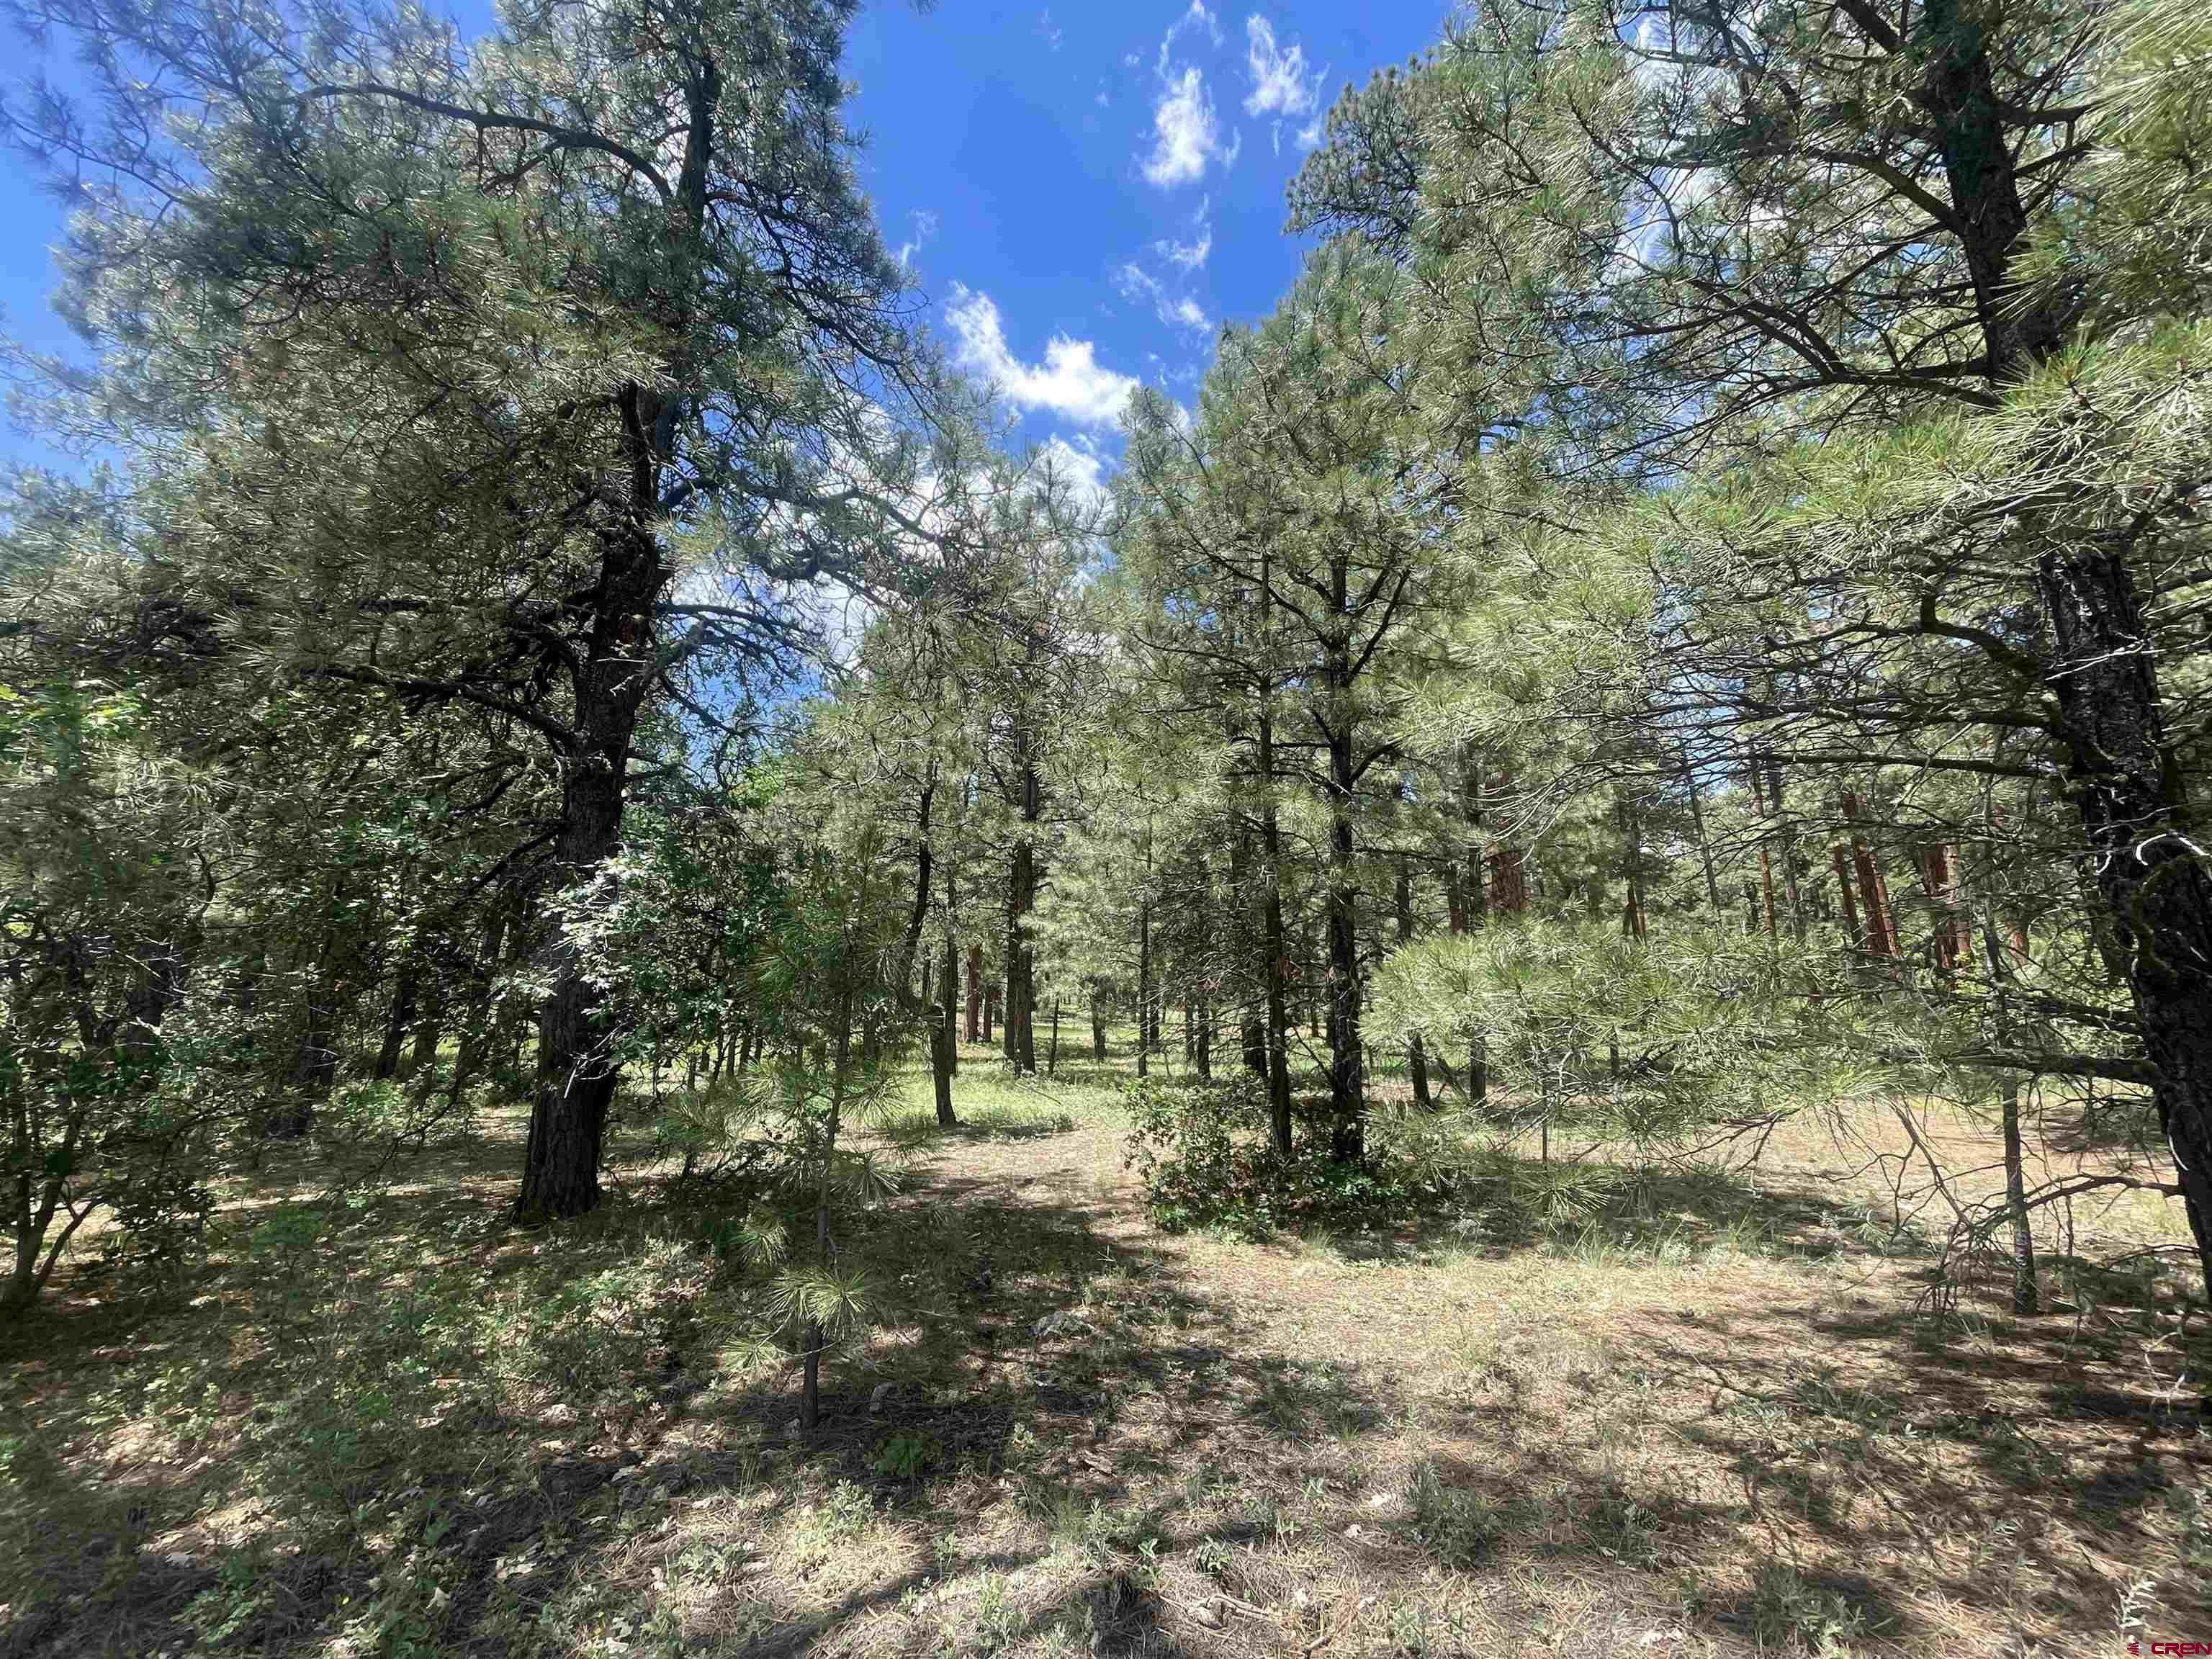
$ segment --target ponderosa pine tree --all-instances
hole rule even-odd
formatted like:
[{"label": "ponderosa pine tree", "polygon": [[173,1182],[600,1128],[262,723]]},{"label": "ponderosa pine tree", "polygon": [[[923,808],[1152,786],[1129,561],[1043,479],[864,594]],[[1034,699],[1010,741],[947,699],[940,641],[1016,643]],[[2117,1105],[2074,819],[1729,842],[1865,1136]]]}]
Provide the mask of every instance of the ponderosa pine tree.
[{"label": "ponderosa pine tree", "polygon": [[[1668,544],[1684,643],[1669,665],[1686,718],[1744,731],[1796,773],[1961,772],[2058,781],[2075,805],[2100,906],[2128,960],[2132,999],[2210,1284],[2212,1276],[2212,873],[2191,828],[2187,717],[2176,707],[2153,600],[2188,569],[2193,540],[2180,520],[2123,507],[2104,463],[2142,431],[2119,412],[2142,371],[2105,311],[2106,351],[2085,359],[2079,324],[2098,321],[2095,233],[2074,239],[2079,262],[2036,257],[2035,228],[2094,222],[2100,146],[2084,137],[2150,127],[2147,175],[2168,221],[2191,204],[2184,156],[2205,59],[2174,45],[2188,23],[2170,9],[1933,3],[1901,17],[1860,2],[1627,9],[1577,0],[1538,7],[1477,6],[1425,64],[1346,99],[1293,196],[1297,222],[1357,230],[1420,275],[1441,395],[1430,407],[1437,443],[1457,443],[1467,409],[1520,411],[1558,479],[1554,520],[1594,526],[1637,477],[1671,485],[1698,468],[1727,499],[1687,538],[1660,502],[1629,556]],[[1924,534],[1909,533],[1869,487],[1811,548],[1779,506],[1833,488],[1833,462],[1875,434],[1893,446],[1880,482],[1944,477],[1938,456],[1964,442],[1987,485]],[[1974,726],[2038,733],[2039,752],[2001,761],[1944,748],[1940,734]],[[2108,374],[2121,405],[2075,419],[2084,368]],[[2142,319],[2170,303],[2133,288]],[[2140,255],[2148,240],[2124,228],[2113,241]]]},{"label": "ponderosa pine tree", "polygon": [[[130,457],[143,543],[142,625],[150,639],[239,659],[269,680],[364,684],[408,703],[468,702],[532,732],[562,782],[539,888],[580,881],[617,848],[640,713],[695,659],[766,666],[807,641],[807,618],[782,602],[785,585],[854,568],[885,541],[902,465],[883,410],[916,377],[891,264],[851,179],[836,59],[852,6],[836,0],[684,0],[636,15],[565,5],[514,8],[472,47],[418,13],[67,1],[16,8],[18,19],[85,46],[96,118],[49,88],[8,107],[9,137],[69,169],[131,182],[80,191],[69,253],[70,306],[103,356],[96,378],[65,376],[56,424]],[[550,936],[535,1105],[520,1207],[529,1215],[572,1215],[596,1203],[601,1133],[617,1077],[589,985]],[[705,596],[678,580],[702,565],[724,576]]]}]

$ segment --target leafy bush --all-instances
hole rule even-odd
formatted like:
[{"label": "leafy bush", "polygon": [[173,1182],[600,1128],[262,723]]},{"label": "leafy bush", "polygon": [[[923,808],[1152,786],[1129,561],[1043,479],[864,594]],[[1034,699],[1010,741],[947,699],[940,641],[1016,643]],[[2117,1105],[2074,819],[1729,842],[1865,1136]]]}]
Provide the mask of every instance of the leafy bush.
[{"label": "leafy bush", "polygon": [[939,1460],[943,1449],[935,1437],[925,1431],[902,1431],[887,1439],[878,1451],[875,1463],[877,1472],[887,1477],[911,1481]]},{"label": "leafy bush", "polygon": [[1216,1227],[1252,1239],[1285,1230],[1347,1227],[1382,1220],[1395,1223],[1437,1200],[1445,1192],[1434,1173],[1383,1143],[1371,1145],[1359,1164],[1337,1164],[1318,1137],[1304,1137],[1286,1157],[1275,1152],[1266,1134],[1265,1100],[1243,1083],[1182,1084],[1140,1079],[1125,1091],[1133,1122],[1124,1165],[1137,1170],[1153,1222],[1169,1231]]}]

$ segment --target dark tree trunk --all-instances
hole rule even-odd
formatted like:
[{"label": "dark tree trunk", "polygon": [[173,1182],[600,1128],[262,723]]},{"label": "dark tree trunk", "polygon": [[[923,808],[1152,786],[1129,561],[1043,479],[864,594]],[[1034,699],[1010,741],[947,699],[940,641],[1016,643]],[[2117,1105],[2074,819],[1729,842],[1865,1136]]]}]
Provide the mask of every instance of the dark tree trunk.
[{"label": "dark tree trunk", "polygon": [[1759,774],[1765,782],[1768,799],[1763,813],[1780,826],[1780,850],[1785,890],[1792,917],[1794,935],[1801,945],[1807,939],[1808,932],[1805,905],[1800,884],[1796,828],[1785,808],[1782,763],[1775,756],[1765,756]]},{"label": "dark tree trunk", "polygon": [[1055,1076],[1059,1046],[1061,999],[1056,995],[1053,1002],[1050,1028],[1048,1054],[1046,1068],[1047,1076]]},{"label": "dark tree trunk", "polygon": [[1838,885],[1839,902],[1855,953],[1862,958],[1868,953],[1869,947],[1868,936],[1861,921],[1859,910],[1854,896],[1850,865],[1842,844],[1832,845],[1832,857]]},{"label": "dark tree trunk", "polygon": [[933,1011],[931,1027],[933,1093],[937,1122],[940,1127],[951,1127],[956,1122],[952,1088],[957,1060],[955,993],[957,969],[957,945],[949,927],[945,939],[939,987],[943,1000]]},{"label": "dark tree trunk", "polygon": [[373,1071],[376,1080],[391,1080],[398,1075],[401,1065],[406,1037],[413,1022],[417,998],[417,972],[411,959],[401,970],[394,987],[385,1036]]},{"label": "dark tree trunk", "polygon": [[1686,742],[1677,744],[1686,793],[1700,853],[1704,878],[1710,905],[1717,919],[1724,915],[1724,908],[1718,888],[1715,862],[1702,805],[1702,792],[1690,760]]},{"label": "dark tree trunk", "polygon": [[[1245,1069],[1264,1079],[1267,1074],[1264,985],[1267,972],[1255,920],[1258,907],[1253,901],[1253,834],[1249,823],[1240,821],[1231,841],[1230,901],[1236,921],[1233,935],[1236,970],[1231,983],[1236,988],[1239,1045]],[[1246,974],[1252,973],[1251,983],[1246,983]]]},{"label": "dark tree trunk", "polygon": [[[1261,821],[1261,924],[1271,1147],[1285,1158],[1292,1151],[1291,1100],[1288,1062],[1289,1015],[1285,984],[1290,965],[1289,945],[1282,902],[1282,851],[1277,802],[1272,696],[1263,690],[1256,720],[1258,775],[1262,795]],[[1260,566],[1259,597],[1263,641],[1270,624],[1273,603],[1271,556],[1263,550]]]},{"label": "dark tree trunk", "polygon": [[[1408,859],[1401,853],[1396,863],[1395,902],[1398,945],[1402,948],[1413,941],[1415,922],[1411,870]],[[1425,1111],[1433,1109],[1425,1043],[1418,1033],[1410,1039],[1407,1048],[1409,1078],[1416,1107]]]},{"label": "dark tree trunk", "polygon": [[[629,465],[627,517],[605,531],[593,622],[583,659],[572,674],[577,744],[563,767],[561,821],[555,851],[559,880],[586,880],[619,848],[633,738],[651,675],[653,607],[662,586],[663,567],[656,531],[659,462],[653,439],[665,408],[660,394],[635,384],[620,394]],[[551,987],[539,1012],[538,1078],[516,1212],[526,1220],[574,1217],[596,1207],[605,1121],[618,1079],[615,1033],[600,1018],[601,997],[556,929],[544,943]]]},{"label": "dark tree trunk", "polygon": [[434,990],[427,1009],[414,1029],[412,1047],[405,1066],[404,1074],[410,1079],[430,1077],[434,1072],[437,1049],[442,1035],[445,994],[441,988]]},{"label": "dark tree trunk", "polygon": [[1011,860],[1006,951],[1007,966],[1004,1036],[1006,1058],[1017,1073],[1036,1073],[1033,1015],[1035,997],[1033,950],[1025,926],[1036,897],[1036,875],[1033,849],[1025,836],[1017,842]]},{"label": "dark tree trunk", "polygon": [[2039,1297],[2033,1237],[2026,1199],[2024,1164],[2020,1119],[2020,1099],[2023,1086],[2017,1076],[2008,1076],[2003,1082],[2002,1121],[2007,1195],[2014,1238],[2014,1279],[2012,1305],[2015,1314],[2032,1316],[2039,1311]]},{"label": "dark tree trunk", "polygon": [[1017,830],[1009,875],[1006,956],[1006,1057],[1016,1072],[1034,1074],[1036,1070],[1034,1036],[1035,988],[1034,947],[1028,928],[1041,880],[1036,854],[1036,827],[1042,816],[1042,789],[1027,732],[1017,733],[1017,750],[1021,768],[1020,824]]},{"label": "dark tree trunk", "polygon": [[1886,886],[1869,847],[1856,828],[1861,820],[1860,804],[1856,795],[1846,792],[1842,798],[1843,813],[1851,827],[1851,858],[1856,878],[1858,891],[1865,908],[1864,933],[1867,951],[1875,957],[1887,959],[1897,956],[1896,938],[1887,901]]},{"label": "dark tree trunk", "polygon": [[2047,557],[2040,576],[2057,647],[2046,687],[2057,705],[2068,783],[2096,857],[2097,885],[2128,949],[2130,983],[2148,1057],[2158,1069],[2155,1103],[2176,1164],[2208,1292],[2212,1291],[2212,871],[2191,843],[2184,775],[2164,732],[2163,707],[2140,604],[2130,574],[2118,556],[2077,550],[2069,558]]},{"label": "dark tree trunk", "polygon": [[[2036,570],[2052,648],[2041,671],[2069,795],[2076,803],[2103,902],[2129,951],[2130,982],[2148,1057],[2159,1073],[2154,1098],[2176,1164],[2208,1292],[2212,1291],[2212,869],[2195,842],[2183,769],[2172,746],[2140,590],[2128,561],[2129,531],[2121,528],[2104,545],[2075,534],[2051,540]],[[2027,228],[2014,147],[2008,143],[1979,13],[1955,0],[1929,0],[1919,16],[1913,45],[1925,68],[1913,95],[1936,129],[1994,380],[2007,383],[2051,356],[2064,337],[2064,319],[2050,307],[2021,305],[2009,273]]]},{"label": "dark tree trunk", "polygon": [[[1357,921],[1358,880],[1353,807],[1357,781],[1353,723],[1349,712],[1351,665],[1337,647],[1328,666],[1330,685],[1337,693],[1326,730],[1329,767],[1330,838],[1326,902],[1331,1157],[1337,1164],[1354,1163],[1364,1157],[1365,1109]],[[1335,561],[1334,580],[1338,611],[1344,610],[1345,561]]]},{"label": "dark tree trunk", "polygon": [[1090,1012],[1094,1055],[1094,1061],[1103,1062],[1107,1057],[1107,1043],[1106,1024],[1098,991],[1095,985],[1091,990]]},{"label": "dark tree trunk", "polygon": [[984,1000],[981,945],[971,942],[967,953],[966,978],[965,1038],[969,1044],[986,1041],[982,1020]]},{"label": "dark tree trunk", "polygon": [[1149,902],[1140,904],[1139,933],[1137,1075],[1142,1079],[1149,1074],[1149,1056],[1154,1042],[1152,1024],[1152,969]]},{"label": "dark tree trunk", "polygon": [[314,1104],[327,1096],[335,1081],[339,1057],[340,1000],[336,961],[337,945],[335,934],[326,934],[306,972],[300,1038],[284,1081],[283,1094],[263,1120],[264,1133],[278,1139],[306,1137],[313,1127]]}]

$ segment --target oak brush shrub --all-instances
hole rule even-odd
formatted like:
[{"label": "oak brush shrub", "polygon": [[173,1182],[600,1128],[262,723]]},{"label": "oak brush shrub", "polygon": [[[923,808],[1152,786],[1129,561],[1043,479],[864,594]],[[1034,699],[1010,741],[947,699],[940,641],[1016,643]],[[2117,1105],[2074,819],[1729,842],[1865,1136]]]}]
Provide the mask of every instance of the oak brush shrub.
[{"label": "oak brush shrub", "polygon": [[1152,1221],[1169,1231],[1216,1227],[1252,1239],[1285,1230],[1350,1228],[1374,1222],[1398,1222],[1436,1204],[1443,1195],[1428,1174],[1387,1145],[1370,1145],[1362,1162],[1336,1164],[1318,1137],[1302,1137],[1285,1158],[1267,1141],[1265,1098],[1243,1083],[1177,1084],[1144,1079],[1129,1086],[1126,1099],[1133,1120],[1124,1163],[1137,1172]]}]

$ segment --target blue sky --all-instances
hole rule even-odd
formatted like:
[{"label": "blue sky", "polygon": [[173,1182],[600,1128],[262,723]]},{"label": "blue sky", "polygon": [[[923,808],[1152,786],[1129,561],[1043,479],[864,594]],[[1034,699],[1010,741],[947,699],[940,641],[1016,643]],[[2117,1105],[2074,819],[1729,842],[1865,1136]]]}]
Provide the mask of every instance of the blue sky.
[{"label": "blue sky", "polygon": [[[1285,187],[1344,84],[1424,48],[1440,33],[1445,0],[1401,0],[1358,6],[1288,0],[1243,7],[1153,0],[1056,5],[943,0],[924,15],[902,0],[876,0],[861,13],[850,39],[846,72],[857,88],[853,116],[870,137],[861,171],[890,246],[903,250],[937,330],[957,362],[1000,386],[1024,438],[1111,463],[1116,410],[1135,380],[1156,382],[1188,402],[1220,323],[1263,315],[1296,274],[1301,249],[1281,232]],[[8,333],[36,345],[60,345],[67,335],[47,306],[58,212],[13,158],[0,172],[0,302]]]},{"label": "blue sky", "polygon": [[1108,459],[1118,452],[1113,417],[1133,380],[1155,382],[1188,403],[1221,322],[1262,316],[1296,276],[1301,246],[1282,234],[1285,190],[1343,86],[1426,47],[1442,31],[1443,0],[1404,0],[1360,6],[1293,0],[1238,7],[1195,0],[1042,5],[944,0],[926,15],[893,0],[864,12],[848,52],[856,119],[871,138],[862,172],[890,246],[902,248],[955,360],[1000,386],[1025,437]]}]

